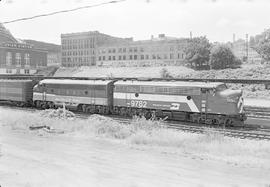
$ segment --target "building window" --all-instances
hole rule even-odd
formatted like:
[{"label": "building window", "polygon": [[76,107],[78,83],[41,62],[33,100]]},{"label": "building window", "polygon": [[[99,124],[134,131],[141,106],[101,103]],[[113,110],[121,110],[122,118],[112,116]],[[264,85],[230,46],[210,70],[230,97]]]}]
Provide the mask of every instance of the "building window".
[{"label": "building window", "polygon": [[134,60],[137,60],[137,55],[134,55]]},{"label": "building window", "polygon": [[6,73],[9,74],[13,73],[12,72],[12,70],[10,69],[6,69]]},{"label": "building window", "polygon": [[153,53],[152,58],[152,59],[156,59],[156,57]]},{"label": "building window", "polygon": [[137,47],[135,47],[134,50],[134,52],[137,52]]},{"label": "building window", "polygon": [[6,55],[6,65],[11,65],[12,63],[12,53],[11,52],[7,52]]},{"label": "building window", "polygon": [[122,52],[122,48],[119,48],[118,51],[120,54]]},{"label": "building window", "polygon": [[109,56],[108,60],[111,60],[111,56]]},{"label": "building window", "polygon": [[171,52],[170,57],[171,60],[172,58],[173,60],[174,56]]},{"label": "building window", "polygon": [[141,59],[143,60],[144,59],[144,55],[141,55]]},{"label": "building window", "polygon": [[126,56],[124,54],[123,59],[124,60],[126,60]]},{"label": "building window", "polygon": [[16,53],[16,65],[20,65],[21,67],[21,54],[20,53]]},{"label": "building window", "polygon": [[122,56],[120,56],[119,55],[118,60],[122,60]]},{"label": "building window", "polygon": [[29,69],[25,69],[24,72],[26,74],[30,74],[30,73]]},{"label": "building window", "polygon": [[130,55],[129,58],[130,60],[134,59],[132,57],[134,56]]},{"label": "building window", "polygon": [[24,56],[25,61],[25,65],[29,66],[30,64],[30,57],[29,53],[26,53]]},{"label": "building window", "polygon": [[123,48],[123,52],[126,52],[126,48]]},{"label": "building window", "polygon": [[114,61],[116,59],[114,55],[113,58]]},{"label": "building window", "polygon": [[149,59],[149,55],[147,55],[146,54],[145,59]]},{"label": "building window", "polygon": [[129,48],[129,52],[132,52],[132,48]]},{"label": "building window", "polygon": [[99,56],[99,61],[101,61],[101,56]]},{"label": "building window", "polygon": [[105,56],[103,56],[103,60],[105,60]]},{"label": "building window", "polygon": [[141,47],[140,50],[142,52],[144,52],[144,48]]}]

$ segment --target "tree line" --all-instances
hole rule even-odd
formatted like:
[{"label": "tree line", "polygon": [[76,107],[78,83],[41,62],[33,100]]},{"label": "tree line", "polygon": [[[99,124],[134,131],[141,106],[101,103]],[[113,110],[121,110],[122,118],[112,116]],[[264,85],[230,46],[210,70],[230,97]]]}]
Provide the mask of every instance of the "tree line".
[{"label": "tree line", "polygon": [[208,69],[217,69],[234,68],[240,66],[242,62],[233,53],[229,46],[224,44],[218,44],[214,45],[210,43],[208,39],[205,37],[196,37],[191,39],[187,39],[187,43],[184,49],[185,57],[186,64],[190,67],[197,70]]}]

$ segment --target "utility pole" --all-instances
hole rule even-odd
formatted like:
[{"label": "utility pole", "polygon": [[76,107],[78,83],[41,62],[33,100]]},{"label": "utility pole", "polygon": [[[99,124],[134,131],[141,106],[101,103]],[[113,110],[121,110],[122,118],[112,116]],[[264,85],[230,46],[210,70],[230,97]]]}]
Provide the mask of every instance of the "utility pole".
[{"label": "utility pole", "polygon": [[248,49],[249,45],[248,42],[249,42],[248,38],[248,34],[246,34],[246,62],[248,62],[248,54],[249,56]]},{"label": "utility pole", "polygon": [[192,39],[192,31],[190,31],[190,39]]}]

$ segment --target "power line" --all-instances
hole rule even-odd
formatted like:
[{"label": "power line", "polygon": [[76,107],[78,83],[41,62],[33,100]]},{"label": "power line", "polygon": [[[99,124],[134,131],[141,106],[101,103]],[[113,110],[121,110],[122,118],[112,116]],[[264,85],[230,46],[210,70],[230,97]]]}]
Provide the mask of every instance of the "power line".
[{"label": "power line", "polygon": [[75,8],[71,9],[64,10],[52,12],[50,13],[43,14],[30,17],[16,19],[14,20],[3,22],[3,24],[7,24],[16,22],[29,20],[38,18],[43,17],[50,16],[63,13],[75,11],[83,9],[91,8],[101,6],[108,4],[110,4],[122,2],[127,0],[114,0],[112,1],[106,2],[98,4],[85,6]]}]

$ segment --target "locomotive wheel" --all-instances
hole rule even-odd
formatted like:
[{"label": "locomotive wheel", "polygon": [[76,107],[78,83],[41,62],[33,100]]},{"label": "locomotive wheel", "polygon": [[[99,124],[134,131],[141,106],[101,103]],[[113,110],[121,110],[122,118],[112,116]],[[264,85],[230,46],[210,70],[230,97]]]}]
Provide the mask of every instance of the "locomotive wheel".
[{"label": "locomotive wheel", "polygon": [[81,108],[84,113],[88,112],[87,111],[87,106],[86,105],[82,105]]},{"label": "locomotive wheel", "polygon": [[212,124],[215,125],[220,125],[220,121],[218,119],[214,118],[212,121]]},{"label": "locomotive wheel", "polygon": [[41,104],[40,101],[35,101],[35,105],[37,108],[41,108]]},{"label": "locomotive wheel", "polygon": [[126,109],[125,108],[121,108],[119,113],[120,113],[121,116],[125,116],[127,113],[126,114]]},{"label": "locomotive wheel", "polygon": [[152,115],[149,111],[145,111],[144,116],[147,120],[150,119],[151,119]]},{"label": "locomotive wheel", "polygon": [[225,126],[232,126],[233,121],[231,119],[227,118],[225,121]]}]

